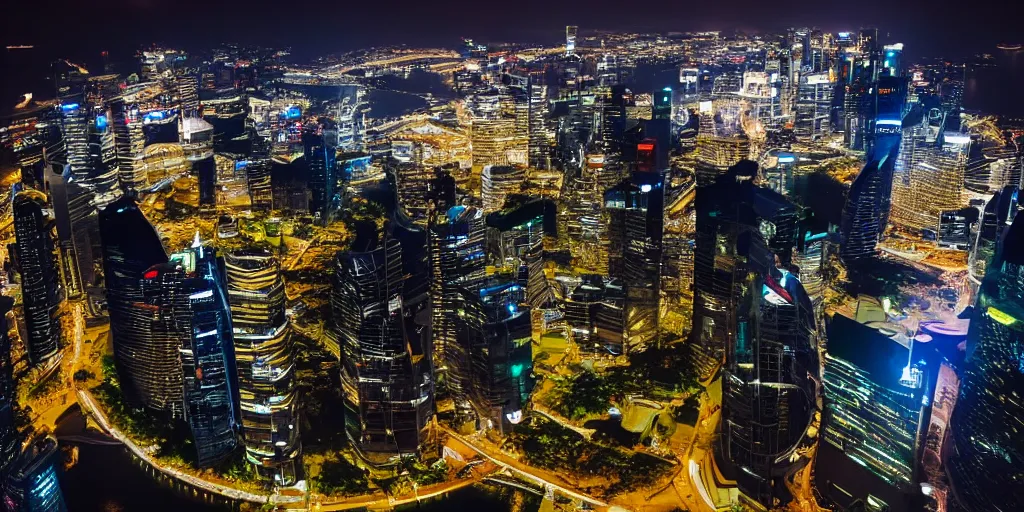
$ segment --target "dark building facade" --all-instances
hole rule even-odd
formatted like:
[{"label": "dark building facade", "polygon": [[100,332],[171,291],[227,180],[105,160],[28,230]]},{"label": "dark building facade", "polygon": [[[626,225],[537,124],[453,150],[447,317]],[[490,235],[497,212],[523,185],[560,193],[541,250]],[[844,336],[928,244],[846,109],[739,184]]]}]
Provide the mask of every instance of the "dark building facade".
[{"label": "dark building facade", "polygon": [[179,341],[169,336],[158,336],[153,326],[157,316],[155,307],[147,303],[143,294],[143,276],[149,268],[169,261],[159,237],[133,199],[125,196],[108,205],[100,214],[100,231],[103,244],[103,256],[107,301],[115,361],[121,388],[127,403],[134,407],[145,407],[150,410],[180,417],[182,400],[181,369],[178,353]]},{"label": "dark building facade", "polygon": [[14,196],[13,214],[17,252],[16,256],[22,283],[27,354],[31,364],[36,365],[42,364],[57,354],[61,344],[60,306],[63,299],[63,289],[60,283],[61,274],[54,241],[54,221],[44,193],[30,189],[23,189]]},{"label": "dark building facade", "polygon": [[1024,420],[1024,399],[1021,395],[1024,384],[1024,216],[1016,215],[989,264],[981,285],[968,336],[967,356],[957,404],[952,417],[952,452],[947,463],[955,498],[962,507],[972,511],[1017,509],[1024,500],[1024,444],[1021,440],[1021,424]]},{"label": "dark building facade", "polygon": [[[333,323],[331,327],[338,342],[341,356],[341,379],[345,408],[346,434],[359,451],[376,462],[385,462],[392,456],[417,453],[434,406],[432,373],[429,340],[406,313],[407,308],[419,308],[418,301],[426,301],[427,275],[408,277],[404,269],[414,255],[408,253],[390,221],[381,233],[373,223],[360,224],[355,242],[350,250],[339,252],[335,259],[332,299]],[[429,309],[425,309],[426,322],[429,323]]]}]

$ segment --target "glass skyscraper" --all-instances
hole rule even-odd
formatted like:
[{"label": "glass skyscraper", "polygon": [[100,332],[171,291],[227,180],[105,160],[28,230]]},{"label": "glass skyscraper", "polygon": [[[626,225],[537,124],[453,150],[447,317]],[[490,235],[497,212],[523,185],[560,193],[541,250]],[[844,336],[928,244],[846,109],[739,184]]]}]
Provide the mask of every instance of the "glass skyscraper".
[{"label": "glass skyscraper", "polygon": [[149,268],[169,261],[159,237],[134,200],[127,196],[123,196],[101,211],[99,224],[102,241],[107,302],[115,361],[121,389],[127,403],[134,407],[144,407],[156,412],[166,412],[173,416],[180,416],[182,400],[181,369],[178,352],[180,342],[172,336],[163,335],[156,330],[157,308],[145,301],[142,288],[143,276]]},{"label": "glass skyscraper", "polygon": [[957,404],[952,417],[953,452],[947,462],[953,488],[953,495],[963,508],[973,511],[1007,511],[1019,509],[1024,500],[1024,444],[1020,439],[1024,429],[1024,327],[1024,215],[1010,216],[1011,223],[987,269],[979,293],[968,336],[967,355]]},{"label": "glass skyscraper", "polygon": [[8,510],[15,510],[19,512],[64,512],[68,511],[59,482],[63,467],[61,453],[56,439],[51,437],[41,437],[28,445],[18,461],[17,466],[6,483],[4,500]]},{"label": "glass skyscraper", "polygon": [[24,188],[14,195],[13,216],[17,251],[16,256],[20,275],[26,328],[26,344],[29,363],[39,366],[57,354],[61,344],[60,306],[63,299],[63,289],[60,283],[61,274],[54,242],[54,222],[52,210],[48,206],[46,195],[36,190]]},{"label": "glass skyscraper", "polygon": [[237,375],[225,271],[223,261],[217,257],[214,249],[202,246],[197,233],[196,240],[189,249],[171,255],[168,262],[150,268],[143,276],[143,291],[147,304],[157,307],[154,330],[158,336],[166,335],[178,341],[181,383],[183,387],[184,418],[189,425],[197,454],[197,462],[200,467],[210,466],[224,459],[234,450],[239,426]]},{"label": "glass skyscraper", "polygon": [[285,311],[285,293],[278,260],[265,250],[247,250],[227,254],[225,258],[235,351],[238,369],[241,416],[247,459],[261,475],[279,485],[293,485],[301,471],[301,449],[296,409],[298,404],[295,386],[294,348]]},{"label": "glass skyscraper", "polygon": [[[349,250],[339,252],[335,259],[332,296],[333,324],[331,328],[338,341],[341,355],[341,379],[345,410],[346,434],[357,449],[375,462],[386,462],[391,456],[417,453],[428,421],[434,409],[432,371],[429,344],[406,315],[406,308],[419,307],[409,299],[416,283],[406,283],[403,258],[409,257],[390,222],[381,233],[372,222],[358,224],[356,239]],[[416,303],[426,299],[415,294]]]},{"label": "glass skyscraper", "polygon": [[768,509],[791,498],[783,482],[813,416],[818,363],[816,347],[812,336],[815,326],[813,306],[797,276],[789,272],[790,255],[796,241],[796,208],[777,192],[753,184],[758,169],[753,162],[742,162],[720,177],[715,184],[697,190],[697,232],[695,254],[695,298],[693,327],[695,340],[714,361],[723,363],[721,441],[716,458],[724,476],[736,481],[742,494]]}]

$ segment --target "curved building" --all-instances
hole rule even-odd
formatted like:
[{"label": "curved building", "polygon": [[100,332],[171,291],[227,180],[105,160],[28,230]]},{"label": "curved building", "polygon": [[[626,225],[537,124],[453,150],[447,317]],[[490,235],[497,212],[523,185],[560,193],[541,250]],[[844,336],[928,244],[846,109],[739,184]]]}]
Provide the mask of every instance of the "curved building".
[{"label": "curved building", "polygon": [[1024,215],[1017,215],[1003,237],[996,255],[988,266],[979,294],[968,336],[966,362],[956,407],[952,417],[953,450],[947,464],[955,498],[964,509],[972,511],[1018,511],[1024,500],[1024,445],[1021,439],[1024,422]]},{"label": "curved building", "polygon": [[353,444],[364,456],[373,456],[372,462],[386,462],[391,456],[418,452],[425,428],[433,410],[433,381],[428,347],[406,319],[407,299],[402,244],[391,232],[392,226],[386,226],[382,234],[371,222],[359,226],[357,237],[350,250],[340,252],[336,255],[332,297],[333,329],[340,345],[342,394],[344,398],[346,433]]},{"label": "curved building", "polygon": [[24,189],[15,195],[13,209],[18,265],[21,277],[21,284],[24,307],[24,316],[27,334],[26,339],[27,354],[31,364],[38,365],[58,354],[61,339],[60,304],[63,299],[63,291],[60,285],[60,273],[54,241],[54,220],[52,212],[48,207],[46,195],[41,192],[30,189]]},{"label": "curved building", "polygon": [[295,483],[301,470],[301,450],[297,412],[297,394],[294,382],[294,348],[285,311],[285,293],[278,260],[266,250],[246,250],[225,255],[228,297],[230,301],[235,352],[238,371],[241,419],[247,459],[262,476],[278,485],[291,485]]},{"label": "curved building", "polygon": [[99,221],[102,242],[107,302],[115,359],[120,385],[126,401],[134,407],[145,407],[154,411],[180,415],[182,398],[181,369],[178,354],[178,340],[166,337],[154,337],[155,307],[145,303],[142,286],[143,274],[152,266],[167,262],[167,257],[159,237],[133,199],[123,195],[100,212]]}]

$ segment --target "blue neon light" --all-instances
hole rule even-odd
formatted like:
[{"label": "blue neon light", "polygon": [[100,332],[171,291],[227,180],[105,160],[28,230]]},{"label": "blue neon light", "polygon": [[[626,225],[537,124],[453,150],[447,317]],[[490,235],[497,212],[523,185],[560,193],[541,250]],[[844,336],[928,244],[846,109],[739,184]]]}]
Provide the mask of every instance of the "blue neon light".
[{"label": "blue neon light", "polygon": [[102,130],[106,128],[108,124],[107,116],[101,114],[96,117],[95,121],[95,125],[97,129]]},{"label": "blue neon light", "polygon": [[159,111],[154,111],[144,115],[144,121],[162,120],[165,116],[163,112]]},{"label": "blue neon light", "polygon": [[301,107],[293,105],[288,108],[286,112],[286,118],[293,119],[301,117]]},{"label": "blue neon light", "polygon": [[79,108],[79,104],[77,103],[70,103],[68,104],[62,104],[61,107],[62,110],[67,111],[73,110]]}]

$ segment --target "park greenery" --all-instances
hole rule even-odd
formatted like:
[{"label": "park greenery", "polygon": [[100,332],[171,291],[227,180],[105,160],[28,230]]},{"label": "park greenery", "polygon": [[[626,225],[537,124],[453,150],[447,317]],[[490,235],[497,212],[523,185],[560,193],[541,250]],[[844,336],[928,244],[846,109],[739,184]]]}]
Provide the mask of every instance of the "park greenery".
[{"label": "park greenery", "polygon": [[602,486],[604,495],[611,496],[630,490],[652,486],[663,476],[670,472],[671,466],[660,459],[643,454],[613,448],[585,440],[581,435],[550,420],[536,416],[530,416],[516,427],[506,441],[505,447],[521,453],[525,462],[529,465],[552,471],[567,473],[578,479],[597,478],[604,480],[608,485]]},{"label": "park greenery", "polygon": [[641,396],[656,400],[669,400],[689,397],[699,393],[701,387],[696,377],[697,371],[691,367],[687,344],[678,344],[662,349],[653,348],[631,356],[629,365],[613,367],[601,373],[583,369],[568,377],[556,378],[554,391],[549,401],[556,412],[572,420],[579,420],[604,414],[613,404],[622,402],[626,396]]}]

